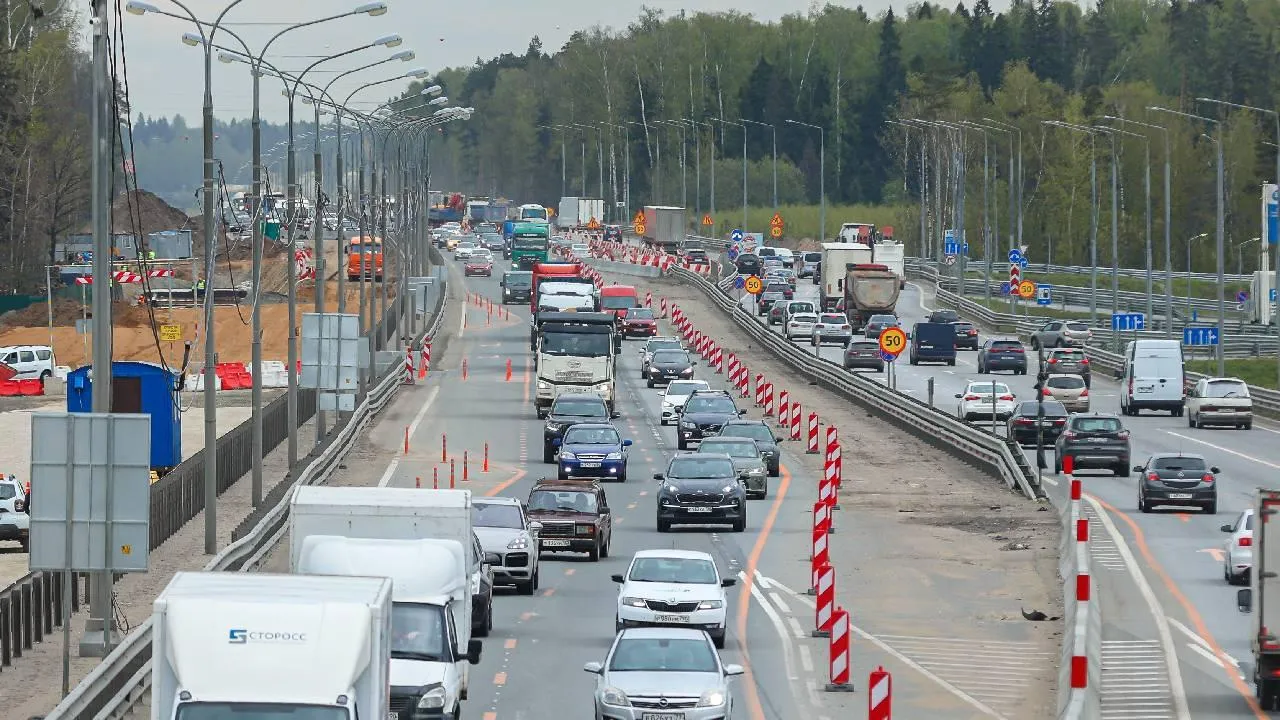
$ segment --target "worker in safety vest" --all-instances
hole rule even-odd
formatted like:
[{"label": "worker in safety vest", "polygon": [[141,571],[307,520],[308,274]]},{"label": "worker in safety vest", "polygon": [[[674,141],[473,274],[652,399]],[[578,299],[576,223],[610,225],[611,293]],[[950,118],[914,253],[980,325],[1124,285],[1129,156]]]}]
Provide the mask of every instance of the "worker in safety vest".
[{"label": "worker in safety vest", "polygon": [[147,256],[148,254],[148,260],[153,261],[156,259],[156,252],[153,250],[149,250]]},{"label": "worker in safety vest", "polygon": [[204,292],[206,285],[205,281],[202,279],[197,281],[196,286],[196,290],[199,292]]}]

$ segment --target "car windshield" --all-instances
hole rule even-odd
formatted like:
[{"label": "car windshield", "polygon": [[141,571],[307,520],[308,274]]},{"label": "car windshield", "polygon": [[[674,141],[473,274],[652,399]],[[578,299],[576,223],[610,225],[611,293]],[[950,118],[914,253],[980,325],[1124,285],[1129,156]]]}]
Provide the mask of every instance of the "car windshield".
[{"label": "car windshield", "polygon": [[743,424],[726,425],[722,430],[721,435],[728,437],[742,437],[749,438],[753,440],[771,443],[776,441],[772,430],[763,424],[757,423],[745,423]]},{"label": "car windshield", "polygon": [[457,249],[471,249],[475,247],[474,243],[470,241],[460,241],[457,245]]},{"label": "car windshield", "polygon": [[633,307],[627,310],[625,317],[628,320],[651,320],[655,319],[652,309]]},{"label": "car windshield", "polygon": [[1174,471],[1180,471],[1188,473],[1202,474],[1208,471],[1205,461],[1198,457],[1174,456],[1172,457],[1160,457],[1153,460],[1150,467],[1155,470]]},{"label": "car windshield", "polygon": [[821,253],[817,252],[808,252],[803,254],[803,261],[807,263],[817,263],[821,261]]},{"label": "car windshield", "polygon": [[647,352],[653,353],[659,350],[668,349],[684,349],[680,340],[659,340],[657,341],[650,341],[646,347]]},{"label": "car windshield", "polygon": [[792,315],[792,322],[801,323],[817,323],[817,315],[809,313],[796,313]]},{"label": "car windshield", "polygon": [[572,427],[566,432],[563,440],[564,444],[607,444],[616,445],[620,444],[619,436],[616,430],[612,428],[584,428]]},{"label": "car windshield", "polygon": [[603,418],[608,417],[608,413],[603,401],[599,401],[571,399],[563,399],[555,401],[550,414],[580,417]]},{"label": "car windshield", "polygon": [[10,484],[0,484],[0,500],[7,500],[16,497],[17,491],[14,485]]},{"label": "car windshield", "polygon": [[970,383],[967,392],[970,394],[982,394],[989,395],[993,393],[993,387],[995,393],[1001,394],[1005,394],[1009,392],[1008,386],[1002,383],[980,382]]},{"label": "car windshield", "polygon": [[443,607],[414,603],[392,602],[392,628],[391,657],[396,658],[430,661],[440,661],[445,659],[445,631]]},{"label": "car windshield", "polygon": [[496,244],[505,242],[500,234],[486,234],[482,236],[483,242]]},{"label": "car windshield", "polygon": [[1079,432],[1106,433],[1112,433],[1119,432],[1122,428],[1121,422],[1118,418],[1106,417],[1082,417],[1075,420],[1074,429]]},{"label": "car windshield", "polygon": [[887,324],[894,324],[897,322],[897,318],[893,315],[872,315],[869,319],[868,323]]},{"label": "car windshield", "polygon": [[602,306],[607,309],[619,309],[634,308],[639,305],[638,299],[634,296],[630,295],[606,295],[602,297]]},{"label": "car windshield", "polygon": [[682,638],[671,639],[661,638],[624,638],[617,643],[610,661],[609,670],[615,672],[694,672],[715,673],[719,671],[718,663],[714,652],[705,640]]},{"label": "car windshield", "polygon": [[727,397],[721,396],[714,396],[712,397],[695,397],[690,399],[686,404],[685,411],[693,413],[713,413],[734,414],[738,413],[736,407],[732,400]]},{"label": "car windshield", "polygon": [[595,513],[597,509],[596,497],[594,493],[582,491],[544,490],[535,489],[530,495],[528,505],[529,511],[563,511],[587,513]]},{"label": "car windshield", "polygon": [[681,584],[718,584],[719,579],[713,562],[705,559],[668,557],[641,557],[634,560],[627,580],[639,582],[651,582]]},{"label": "car windshield", "polygon": [[606,333],[584,333],[545,331],[542,334],[541,352],[550,355],[572,356],[577,357],[602,357],[609,356],[612,352],[611,336]]},{"label": "car windshield", "polygon": [[990,346],[991,350],[996,351],[1007,351],[1015,349],[1022,349],[1022,344],[1018,341],[993,341]]},{"label": "car windshield", "polygon": [[527,289],[532,287],[532,273],[507,273],[504,277],[505,286],[511,288]]},{"label": "car windshield", "polygon": [[1051,359],[1060,362],[1079,362],[1084,359],[1084,352],[1081,350],[1055,350],[1050,356]]},{"label": "car windshield", "polygon": [[656,364],[686,364],[690,362],[687,352],[680,350],[664,350],[654,353],[652,362]]},{"label": "car windshield", "polygon": [[764,258],[774,257],[776,253],[774,249],[769,247],[762,247],[757,249],[757,255]]},{"label": "car windshield", "polygon": [[844,315],[836,314],[823,314],[820,321],[824,324],[832,324],[837,325],[844,324],[848,321]]},{"label": "car windshield", "polygon": [[755,458],[759,456],[758,450],[753,442],[745,442],[706,440],[698,447],[700,453],[725,454],[737,458]]},{"label": "car windshield", "polygon": [[1088,332],[1090,329],[1086,323],[1076,321],[1065,323],[1065,329],[1078,332]]},{"label": "car windshield", "polygon": [[522,514],[519,507],[513,504],[476,501],[472,506],[472,525],[479,527],[508,528],[520,529],[524,528]]},{"label": "car windshield", "polygon": [[698,457],[694,455],[678,456],[672,460],[667,472],[668,478],[695,479],[712,479],[733,477],[735,472],[730,461],[714,457]]},{"label": "car windshield", "polygon": [[1071,390],[1084,388],[1085,384],[1082,378],[1072,375],[1066,375],[1062,376],[1052,376],[1047,379],[1046,383],[1049,388],[1058,389],[1067,389]]},{"label": "car windshield", "polygon": [[[1042,403],[1045,417],[1058,417],[1068,415],[1065,407],[1061,402],[1047,400]],[[1036,401],[1028,401],[1020,404],[1018,411],[1018,415],[1034,417],[1038,415],[1038,409],[1041,403]]]},{"label": "car windshield", "polygon": [[790,288],[789,284],[785,283],[772,283],[767,285],[764,292],[769,293],[779,293],[788,291]]},{"label": "car windshield", "polygon": [[698,390],[706,390],[709,386],[705,381],[673,381],[666,390],[665,394],[668,396],[687,396]]},{"label": "car windshield", "polygon": [[875,341],[860,340],[852,342],[849,346],[850,349],[854,349],[860,351],[879,351],[879,343]]},{"label": "car windshield", "polygon": [[971,323],[960,321],[962,322],[951,323],[956,329],[958,331],[966,332],[974,327]]},{"label": "car windshield", "polygon": [[1211,398],[1250,398],[1247,385],[1244,382],[1237,380],[1214,380],[1206,383],[1204,397]]}]

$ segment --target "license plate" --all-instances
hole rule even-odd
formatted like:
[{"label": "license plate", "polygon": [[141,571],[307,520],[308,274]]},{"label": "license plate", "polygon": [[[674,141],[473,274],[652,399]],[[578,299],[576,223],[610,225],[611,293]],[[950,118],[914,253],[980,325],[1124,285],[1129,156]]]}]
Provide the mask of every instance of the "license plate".
[{"label": "license plate", "polygon": [[713,509],[709,507],[690,507],[685,509],[691,513],[710,513]]},{"label": "license plate", "polygon": [[1154,386],[1137,386],[1137,392],[1144,393],[1150,393],[1154,391]]},{"label": "license plate", "polygon": [[664,623],[688,623],[689,619],[685,616],[679,615],[657,615],[655,618],[657,622]]},{"label": "license plate", "polygon": [[921,349],[932,349],[934,345],[921,343],[920,346]]},{"label": "license plate", "polygon": [[642,713],[641,720],[684,720],[685,716],[683,713]]},{"label": "license plate", "polygon": [[388,720],[398,720],[398,711],[389,711],[387,715]]},{"label": "license plate", "polygon": [[1190,493],[1170,493],[1168,498],[1175,500],[1187,500],[1192,498],[1194,496]]},{"label": "license plate", "polygon": [[562,388],[561,392],[566,394],[583,393],[590,392],[590,389],[586,388],[569,386],[571,387]]},{"label": "license plate", "polygon": [[571,542],[567,539],[543,539],[541,542],[544,547],[569,547]]},{"label": "license plate", "polygon": [[586,468],[597,468],[601,467],[602,463],[600,462],[581,462],[579,467]]}]

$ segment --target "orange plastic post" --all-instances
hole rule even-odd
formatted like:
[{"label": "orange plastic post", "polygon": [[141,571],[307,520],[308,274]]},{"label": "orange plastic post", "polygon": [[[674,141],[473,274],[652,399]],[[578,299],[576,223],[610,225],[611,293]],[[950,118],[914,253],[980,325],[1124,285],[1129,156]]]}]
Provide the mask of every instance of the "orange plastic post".
[{"label": "orange plastic post", "polygon": [[506,381],[511,381],[512,377],[512,363],[511,359],[507,359],[506,364]]},{"label": "orange plastic post", "polygon": [[445,462],[448,461],[447,448],[447,433],[442,433],[442,458],[441,462]]},{"label": "orange plastic post", "polygon": [[420,477],[416,477],[415,480],[415,487],[419,489],[421,489],[422,485]]},{"label": "orange plastic post", "polygon": [[489,472],[489,444],[486,442],[484,445],[484,452],[483,461],[482,472],[487,473]]},{"label": "orange plastic post", "polygon": [[409,427],[406,425],[404,435],[404,441],[403,454],[407,455],[409,454],[410,434]]},{"label": "orange plastic post", "polygon": [[452,459],[449,461],[450,465],[450,489],[456,489],[456,484],[455,480],[456,476],[456,461]]},{"label": "orange plastic post", "polygon": [[464,450],[463,461],[463,473],[462,480],[465,482],[469,481],[469,464],[468,451]]},{"label": "orange plastic post", "polygon": [[433,489],[439,489],[439,467],[433,467]]},{"label": "orange plastic post", "polygon": [[468,362],[466,358],[464,358],[461,365],[462,371],[462,379],[465,381],[468,377]]}]

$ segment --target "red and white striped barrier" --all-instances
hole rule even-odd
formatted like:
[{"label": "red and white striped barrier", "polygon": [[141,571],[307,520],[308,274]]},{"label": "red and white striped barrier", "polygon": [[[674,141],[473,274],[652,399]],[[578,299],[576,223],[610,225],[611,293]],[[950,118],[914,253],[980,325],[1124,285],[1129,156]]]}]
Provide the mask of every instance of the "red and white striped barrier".
[{"label": "red and white striped barrier", "polygon": [[826,429],[825,438],[825,443],[828,448],[838,443],[838,430],[836,426],[832,425],[828,425]]},{"label": "red and white striped barrier", "polygon": [[892,720],[892,687],[891,674],[881,666],[870,673],[868,697],[868,720]]},{"label": "red and white striped barrier", "polygon": [[785,390],[779,391],[778,408],[778,423],[779,427],[785,428],[789,427],[790,410],[789,393]]},{"label": "red and white striped barrier", "polygon": [[414,356],[412,347],[407,347],[406,351],[404,372],[405,370],[405,376],[403,380],[403,384],[410,385],[415,384],[415,377]]},{"label": "red and white striped barrier", "polygon": [[740,367],[738,378],[737,386],[739,390],[741,399],[750,397],[749,382],[750,373],[749,368],[744,365]]},{"label": "red and white striped barrier", "polygon": [[819,422],[817,413],[810,413],[808,419],[807,447],[806,454],[816,454],[819,452],[818,439],[818,432]]},{"label": "red and white striped barrier", "polygon": [[[151,269],[142,274],[127,271],[111,271],[110,276],[112,281],[117,283],[130,284],[141,283],[145,278],[174,277],[174,271],[171,269]],[[93,275],[84,275],[76,278],[76,284],[85,285],[93,285]]]},{"label": "red and white striped barrier", "polygon": [[812,637],[829,637],[835,609],[835,572],[829,563],[818,568],[816,587],[815,622],[815,628],[812,633]]},{"label": "red and white striped barrier", "polygon": [[811,537],[811,575],[810,586],[808,594],[815,594],[818,586],[818,572],[820,568],[829,564],[829,542],[828,537],[831,511],[828,504],[820,500],[814,503],[813,509]]},{"label": "red and white striped barrier", "polygon": [[841,451],[839,443],[827,446],[824,462],[824,477],[827,483],[832,484],[838,491],[842,483],[840,461]]},{"label": "red and white striped barrier", "polygon": [[836,486],[829,481],[824,471],[824,476],[819,479],[818,488],[818,500],[823,503],[828,507],[829,512],[827,521],[828,533],[834,534],[836,532],[834,510],[838,508]]},{"label": "red and white striped barrier", "polygon": [[740,365],[735,353],[730,353],[728,359],[728,369],[726,378],[731,388],[736,388],[738,372]]},{"label": "red and white striped barrier", "polygon": [[763,407],[765,399],[765,387],[764,376],[760,373],[756,373],[755,378],[755,405],[758,407]]},{"label": "red and white striped barrier", "polygon": [[723,374],[724,370],[724,364],[723,349],[717,345],[712,348],[712,363],[717,374]]},{"label": "red and white striped barrier", "polygon": [[799,440],[801,437],[801,428],[802,406],[798,403],[793,403],[791,407],[791,411],[789,435],[791,440]]},{"label": "red and white striped barrier", "polygon": [[428,342],[423,345],[421,352],[421,362],[419,374],[419,379],[425,378],[429,370],[431,344]]},{"label": "red and white striped barrier", "polygon": [[645,298],[645,307],[652,309],[653,305],[653,299],[651,291],[646,291]]},{"label": "red and white striped barrier", "polygon": [[773,417],[775,410],[775,403],[774,386],[771,382],[765,384],[765,399],[763,416],[767,417]]},{"label": "red and white striped barrier", "polygon": [[660,299],[660,311],[659,315],[660,319],[666,319],[668,316],[668,306],[667,299],[664,297]]},{"label": "red and white striped barrier", "polygon": [[826,692],[852,692],[854,688],[850,680],[850,622],[848,612],[841,607],[834,611],[830,629],[829,654],[829,681],[825,688]]}]

